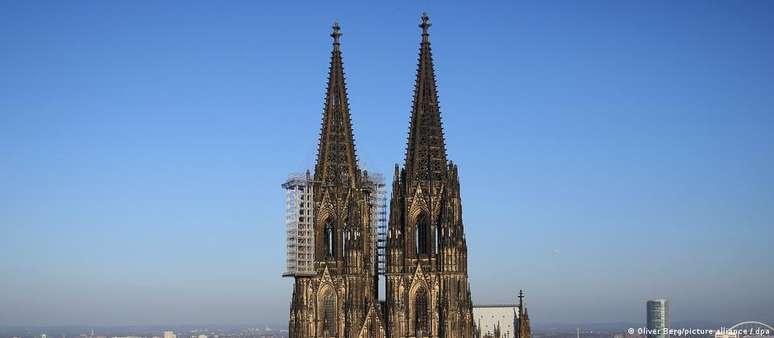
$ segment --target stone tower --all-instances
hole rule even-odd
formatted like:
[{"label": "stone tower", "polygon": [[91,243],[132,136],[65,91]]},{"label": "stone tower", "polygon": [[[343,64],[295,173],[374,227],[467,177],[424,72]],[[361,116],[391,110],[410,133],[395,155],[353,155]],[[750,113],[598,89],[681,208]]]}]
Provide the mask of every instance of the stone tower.
[{"label": "stone tower", "polygon": [[467,247],[464,232],[457,165],[447,160],[429,37],[430,21],[424,13],[421,22],[422,35],[406,153],[403,168],[395,167],[390,208],[386,256],[386,303],[387,333],[389,337],[473,337],[472,305],[467,274]]},{"label": "stone tower", "polygon": [[314,236],[314,272],[307,275],[295,275],[289,322],[289,337],[363,337],[384,337],[384,328],[377,297],[377,282],[375,276],[375,252],[370,237],[370,222],[369,187],[366,175],[358,167],[345,83],[340,44],[341,31],[338,24],[334,24],[332,34],[333,44],[317,158],[313,176],[306,175],[313,192],[311,200],[312,220]]},{"label": "stone tower", "polygon": [[519,309],[517,326],[516,331],[516,338],[532,338],[531,329],[529,317],[526,305],[523,301],[524,297],[523,290],[520,289],[518,299],[519,297]]}]

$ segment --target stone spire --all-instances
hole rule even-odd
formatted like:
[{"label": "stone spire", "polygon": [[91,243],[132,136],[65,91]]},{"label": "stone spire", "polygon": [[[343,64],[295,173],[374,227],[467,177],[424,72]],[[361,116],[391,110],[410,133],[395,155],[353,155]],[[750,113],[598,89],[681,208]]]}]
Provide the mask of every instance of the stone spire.
[{"label": "stone spire", "polygon": [[323,117],[314,176],[315,181],[321,181],[329,185],[351,186],[357,177],[358,173],[357,161],[355,151],[354,138],[351,124],[340,45],[340,38],[342,34],[338,23],[334,23],[332,29],[333,47],[330,65]]},{"label": "stone spire", "polygon": [[429,38],[429,29],[431,25],[427,14],[423,13],[419,27],[422,28],[422,41],[420,47],[418,67],[414,91],[414,95],[405,162],[406,177],[424,181],[429,180],[439,181],[443,178],[447,163],[445,144],[435,79],[433,62]]},{"label": "stone spire", "polygon": [[523,301],[524,296],[523,294],[523,290],[520,289],[518,299],[519,297],[519,306],[518,327],[516,328],[517,338],[531,338],[531,330],[529,317],[528,312],[525,305]]}]

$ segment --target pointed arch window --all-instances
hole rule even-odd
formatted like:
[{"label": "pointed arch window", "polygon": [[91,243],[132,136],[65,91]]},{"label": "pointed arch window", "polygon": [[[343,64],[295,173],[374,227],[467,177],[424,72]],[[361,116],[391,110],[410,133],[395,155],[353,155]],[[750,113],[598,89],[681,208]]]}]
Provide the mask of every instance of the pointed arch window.
[{"label": "pointed arch window", "polygon": [[375,317],[370,320],[370,337],[381,338],[381,332],[380,332],[378,323],[376,319],[376,317]]},{"label": "pointed arch window", "polygon": [[351,231],[348,227],[347,223],[345,222],[343,227],[345,235],[345,237],[344,235],[340,244],[340,251],[343,256],[346,256],[348,242],[349,244],[351,240],[350,238],[351,236]]},{"label": "pointed arch window", "polygon": [[426,255],[430,254],[430,223],[425,214],[422,214],[419,218],[416,225],[416,234],[415,238],[416,248],[417,255]]},{"label": "pointed arch window", "polygon": [[324,233],[324,243],[325,257],[330,258],[335,257],[336,239],[336,235],[334,223],[332,220],[328,220],[325,222]]},{"label": "pointed arch window", "polygon": [[435,227],[434,247],[434,253],[439,254],[440,249],[441,231],[440,224],[437,224]]},{"label": "pointed arch window", "polygon": [[332,337],[337,335],[336,314],[336,300],[333,291],[329,290],[324,294],[323,301],[323,312],[322,321],[323,319],[322,331],[325,337]]},{"label": "pointed arch window", "polygon": [[416,337],[425,337],[429,336],[429,307],[427,291],[423,288],[419,288],[415,297],[414,325],[416,332]]}]

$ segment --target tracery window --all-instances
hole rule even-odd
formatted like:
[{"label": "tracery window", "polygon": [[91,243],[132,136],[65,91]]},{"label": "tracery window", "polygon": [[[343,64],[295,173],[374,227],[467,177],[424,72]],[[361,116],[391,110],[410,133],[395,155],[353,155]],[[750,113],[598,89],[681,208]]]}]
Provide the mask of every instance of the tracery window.
[{"label": "tracery window", "polygon": [[430,227],[427,217],[423,214],[418,220],[416,226],[416,238],[415,238],[417,253],[419,255],[426,255],[430,253],[430,246],[429,239],[430,231],[429,227]]},{"label": "tracery window", "polygon": [[325,337],[332,337],[337,335],[336,315],[335,306],[335,301],[336,301],[334,293],[329,289],[325,294],[323,298],[323,324],[322,331]]},{"label": "tracery window", "polygon": [[429,336],[429,314],[428,297],[427,292],[424,288],[420,288],[417,292],[415,298],[415,316],[414,321],[416,333],[416,337],[424,337]]},{"label": "tracery window", "polygon": [[328,220],[325,224],[324,233],[324,242],[325,256],[330,258],[335,256],[335,244],[336,240],[335,235],[335,229],[334,224],[332,220]]}]

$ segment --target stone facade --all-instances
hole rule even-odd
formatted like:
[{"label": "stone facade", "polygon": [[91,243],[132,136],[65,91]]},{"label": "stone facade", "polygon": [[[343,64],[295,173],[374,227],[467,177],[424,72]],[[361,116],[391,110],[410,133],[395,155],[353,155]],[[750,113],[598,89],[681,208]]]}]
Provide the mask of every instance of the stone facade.
[{"label": "stone facade", "polygon": [[313,187],[314,260],[315,274],[308,276],[296,276],[291,304],[289,327],[290,337],[384,337],[385,330],[377,297],[376,257],[370,230],[370,185],[367,181],[366,173],[358,168],[346,90],[340,44],[340,30],[338,25],[334,25],[332,36],[334,40],[316,165],[311,183]]},{"label": "stone facade", "polygon": [[402,338],[429,337],[472,338],[475,334],[467,266],[467,249],[463,221],[458,167],[447,158],[429,37],[430,19],[424,14],[421,21],[422,34],[405,161],[402,167],[395,165],[386,242],[384,249],[386,300],[378,301],[377,249],[369,239],[371,210],[367,173],[358,168],[346,91],[340,45],[340,29],[336,24],[331,35],[334,40],[316,165],[311,183],[313,187],[314,257],[314,274],[296,275],[289,319],[290,337]]},{"label": "stone facade", "polygon": [[389,337],[473,337],[472,305],[467,272],[467,247],[462,219],[462,210],[457,166],[447,159],[428,30],[430,25],[428,16],[422,15],[422,36],[406,156],[403,168],[395,167],[387,241],[386,276],[386,317]]}]

